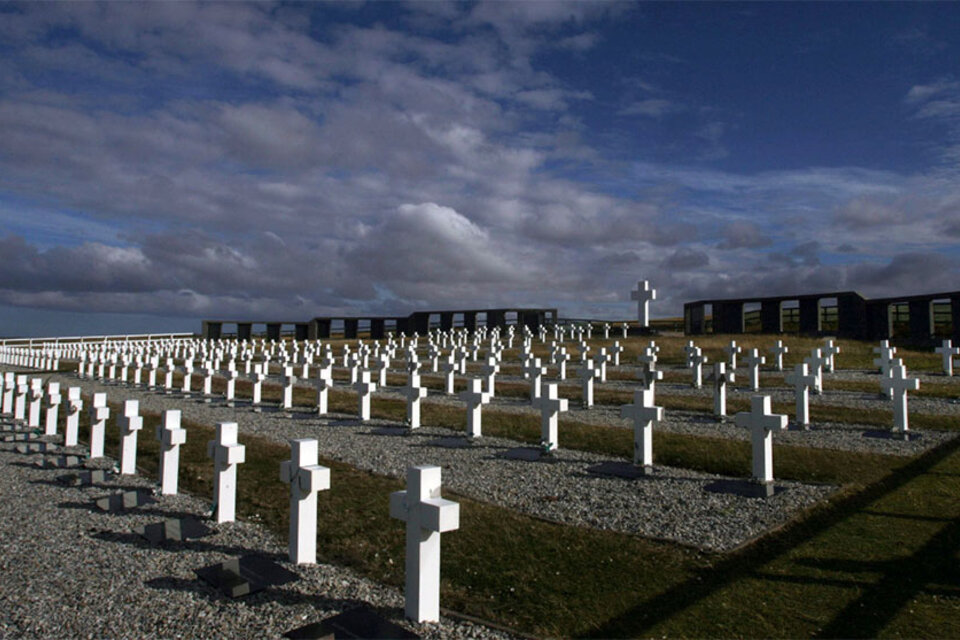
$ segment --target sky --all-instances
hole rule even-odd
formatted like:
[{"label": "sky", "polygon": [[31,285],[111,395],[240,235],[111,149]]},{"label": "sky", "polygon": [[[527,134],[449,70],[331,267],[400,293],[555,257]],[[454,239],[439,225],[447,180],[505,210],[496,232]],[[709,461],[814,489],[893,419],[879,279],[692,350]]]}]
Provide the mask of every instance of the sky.
[{"label": "sky", "polygon": [[680,316],[683,302],[706,298],[795,294],[854,289],[869,297],[960,290],[960,3],[656,3],[540,2],[206,3],[0,3],[0,336],[36,336],[199,330],[201,318],[301,320],[332,314],[404,315],[414,310],[527,306],[559,307],[561,317],[636,318],[629,294],[643,278],[658,290],[653,317]]}]

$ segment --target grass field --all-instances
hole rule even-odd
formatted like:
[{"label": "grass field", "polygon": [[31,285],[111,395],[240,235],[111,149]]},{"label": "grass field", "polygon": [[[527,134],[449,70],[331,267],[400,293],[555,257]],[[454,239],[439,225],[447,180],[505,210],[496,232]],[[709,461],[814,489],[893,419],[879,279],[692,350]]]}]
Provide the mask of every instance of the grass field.
[{"label": "grass field", "polygon": [[[445,491],[444,495],[461,503],[461,529],[443,537],[442,605],[449,610],[475,616],[536,636],[646,637],[659,636],[702,637],[957,637],[960,631],[960,443],[955,440],[915,458],[777,446],[777,477],[844,485],[841,492],[783,528],[733,553],[715,554],[629,535],[552,524]],[[348,565],[385,584],[403,585],[403,524],[388,517],[388,493],[402,488],[402,481],[357,470],[332,460],[320,460],[333,472],[333,487],[319,496],[319,561]],[[280,462],[289,457],[289,448],[245,433],[240,441],[248,446],[247,463],[239,467],[239,517],[257,521],[286,537],[288,488],[276,478]],[[657,432],[654,447],[657,462],[735,476],[749,476],[749,446],[745,442]],[[204,448],[213,435],[212,425],[186,424],[189,439],[181,451],[181,489],[207,498],[212,495],[211,466]],[[561,421],[562,446],[624,457],[632,452],[632,434],[627,430]],[[492,411],[484,410],[484,433],[539,443],[539,421],[531,416]],[[160,417],[148,415],[140,441],[140,471],[148,477],[157,475],[158,446],[151,436]],[[463,409],[424,404],[423,423],[460,429],[466,423]],[[842,342],[841,367],[867,368],[871,345]],[[872,415],[839,407],[824,407],[840,422],[889,424],[887,415]],[[374,416],[400,420],[405,409],[402,402],[379,398],[374,401]],[[667,407],[709,411],[698,399],[658,394],[658,403]],[[349,392],[331,393],[331,410],[355,414],[355,396]],[[939,370],[939,360],[918,352],[903,355],[931,373]],[[930,415],[929,428],[957,429],[957,419]],[[685,341],[661,342],[661,360],[670,361]],[[111,424],[108,454],[117,453],[116,428]],[[312,392],[301,388],[296,402],[310,405]],[[264,400],[279,398],[279,387],[266,386]],[[630,400],[613,393],[603,400],[615,405]],[[630,340],[627,349],[637,350],[645,342]],[[923,420],[911,416],[911,424],[919,428]],[[727,341],[718,336],[716,349]]]}]

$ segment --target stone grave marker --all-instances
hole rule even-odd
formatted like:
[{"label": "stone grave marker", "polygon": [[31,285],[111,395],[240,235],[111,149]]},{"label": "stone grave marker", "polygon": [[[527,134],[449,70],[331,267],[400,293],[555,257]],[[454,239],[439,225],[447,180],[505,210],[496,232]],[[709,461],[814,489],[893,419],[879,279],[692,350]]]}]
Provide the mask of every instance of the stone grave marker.
[{"label": "stone grave marker", "polygon": [[953,376],[953,357],[960,355],[960,348],[952,346],[952,340],[943,340],[941,346],[936,348],[934,351],[942,356],[942,367],[945,376]]},{"label": "stone grave marker", "polygon": [[110,410],[107,404],[107,400],[106,393],[95,393],[93,397],[93,405],[90,411],[90,459],[104,457],[105,422],[110,417]]},{"label": "stone grave marker", "polygon": [[796,403],[796,424],[804,430],[809,430],[810,421],[809,416],[809,391],[816,383],[816,376],[809,374],[807,363],[800,363],[795,365],[794,372],[785,376],[785,382],[790,385],[794,386]]},{"label": "stone grave marker", "polygon": [[119,512],[156,502],[148,490],[132,490],[114,494],[94,500],[96,507],[105,512]]},{"label": "stone grave marker", "polygon": [[45,417],[45,428],[44,435],[51,436],[56,435],[59,413],[59,409],[62,399],[60,392],[60,383],[56,382],[49,382],[47,390],[47,405]]},{"label": "stone grave marker", "polygon": [[768,348],[773,354],[773,362],[775,370],[782,372],[783,370],[783,356],[789,352],[789,348],[784,344],[782,340],[777,340],[773,347]]},{"label": "stone grave marker", "polygon": [[192,539],[207,537],[214,532],[194,517],[184,517],[166,519],[162,521],[135,527],[135,532],[153,544],[158,545],[173,542],[182,542]]},{"label": "stone grave marker", "polygon": [[663,419],[663,408],[654,406],[654,396],[651,390],[636,390],[634,394],[634,403],[621,406],[621,417],[632,420],[634,429],[634,447],[633,464],[638,467],[642,467],[643,473],[649,475],[653,470],[653,424]]},{"label": "stone grave marker", "polygon": [[121,475],[132,475],[136,473],[137,435],[142,428],[143,420],[139,415],[139,401],[129,399],[124,402],[123,415],[119,417],[117,421],[120,431],[121,453],[121,466],[120,471]]},{"label": "stone grave marker", "polygon": [[370,420],[371,396],[378,386],[371,381],[371,375],[369,371],[362,371],[357,382],[353,386],[358,395],[358,416],[361,421],[366,421]]},{"label": "stone grave marker", "polygon": [[713,372],[714,410],[714,414],[719,420],[723,420],[727,416],[726,407],[726,399],[727,385],[735,382],[735,372],[726,372],[726,363],[722,362],[715,362]]},{"label": "stone grave marker", "polygon": [[750,350],[747,356],[743,359],[748,368],[750,389],[753,391],[758,391],[760,387],[759,380],[760,365],[765,364],[766,360],[764,356],[759,355],[759,350],[755,348]]},{"label": "stone grave marker", "polygon": [[472,378],[467,381],[468,388],[460,393],[458,397],[467,405],[467,434],[468,438],[477,438],[482,436],[482,406],[490,402],[490,397],[486,392],[482,391],[482,380],[478,378]]},{"label": "stone grave marker", "polygon": [[558,447],[558,414],[568,410],[568,401],[558,397],[558,385],[554,383],[547,383],[545,392],[536,402],[535,406],[541,410],[541,448],[546,454],[555,451]]},{"label": "stone grave marker", "polygon": [[890,373],[888,377],[883,378],[883,383],[888,395],[893,401],[893,433],[906,439],[909,431],[907,401],[908,391],[915,391],[919,389],[919,378],[908,378],[906,368],[897,358],[890,367]]},{"label": "stone grave marker", "polygon": [[230,598],[239,598],[256,593],[270,586],[277,586],[298,580],[298,576],[270,559],[261,555],[250,554],[237,558],[233,558],[221,563],[195,570],[197,576]]},{"label": "stone grave marker", "polygon": [[778,430],[784,430],[787,426],[787,416],[778,414],[772,414],[771,407],[771,399],[769,395],[754,395],[751,399],[751,411],[737,413],[735,419],[737,426],[746,428],[751,432],[752,455],[752,467],[753,481],[762,487],[768,497],[772,495],[774,490],[772,432]]},{"label": "stone grave marker", "polygon": [[64,446],[69,447],[77,446],[78,442],[78,435],[79,415],[83,408],[83,403],[80,387],[70,387],[68,390],[68,399],[67,414],[65,423]]},{"label": "stone grave marker", "polygon": [[637,289],[631,292],[631,300],[638,302],[637,315],[638,313],[638,324],[641,329],[645,329],[649,327],[649,305],[650,301],[656,300],[656,289],[651,288],[647,280],[638,281]]}]

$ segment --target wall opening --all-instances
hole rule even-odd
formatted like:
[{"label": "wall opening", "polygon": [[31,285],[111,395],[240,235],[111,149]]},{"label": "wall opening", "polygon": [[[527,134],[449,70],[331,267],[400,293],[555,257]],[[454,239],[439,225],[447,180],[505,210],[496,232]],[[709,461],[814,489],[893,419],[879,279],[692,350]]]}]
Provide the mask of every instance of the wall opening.
[{"label": "wall opening", "polygon": [[799,304],[799,300],[786,300],[781,303],[781,324],[783,333],[799,333],[800,327]]},{"label": "wall opening", "polygon": [[742,319],[743,333],[759,333],[762,331],[761,312],[761,303],[757,302],[746,302],[743,306]]},{"label": "wall opening", "polygon": [[837,334],[839,327],[838,302],[836,297],[823,298],[818,301],[819,310],[818,311],[818,331],[823,333],[832,334]]}]

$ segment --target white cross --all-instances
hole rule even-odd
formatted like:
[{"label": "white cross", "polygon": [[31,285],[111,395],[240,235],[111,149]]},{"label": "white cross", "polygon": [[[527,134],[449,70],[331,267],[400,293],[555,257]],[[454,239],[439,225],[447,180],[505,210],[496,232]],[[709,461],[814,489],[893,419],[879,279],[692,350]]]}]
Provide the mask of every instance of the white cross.
[{"label": "white cross", "polygon": [[482,380],[478,378],[472,378],[468,380],[468,389],[460,392],[458,398],[467,404],[467,433],[470,438],[482,437],[482,405],[489,403],[490,399],[489,394],[482,391]]},{"label": "white cross", "polygon": [[178,490],[179,447],[186,442],[186,431],[181,428],[181,410],[165,410],[162,415],[162,424],[156,428],[157,438],[160,442],[161,450],[159,475],[161,479],[161,495],[176,495]]},{"label": "white cross", "polygon": [[417,370],[411,370],[408,374],[408,381],[402,392],[407,401],[407,410],[406,414],[408,426],[412,429],[420,428],[420,400],[427,396],[427,390],[420,386],[420,377]]},{"label": "white cross", "polygon": [[541,393],[541,382],[542,376],[546,374],[546,368],[542,366],[540,358],[532,358],[524,369],[525,374],[530,380],[530,392],[531,402],[535,404]]},{"label": "white cross", "polygon": [[755,348],[750,350],[747,356],[743,359],[749,369],[749,378],[751,391],[759,391],[759,367],[766,362],[765,357],[759,355],[759,350]]},{"label": "white cross", "polygon": [[653,458],[652,448],[653,432],[653,424],[660,422],[663,418],[663,408],[654,406],[654,396],[651,390],[636,390],[634,394],[634,400],[633,404],[621,406],[621,417],[631,419],[634,425],[634,447],[633,464],[637,466],[643,465],[644,472],[648,474],[652,472]]},{"label": "white cross", "polygon": [[245,462],[245,446],[238,443],[238,423],[226,422],[216,424],[216,440],[207,441],[207,455],[214,460],[214,494],[215,516],[218,523],[235,521],[237,465]]},{"label": "white cross", "polygon": [[695,347],[695,349],[689,360],[691,364],[692,372],[692,383],[693,387],[698,389],[702,388],[702,366],[708,363],[708,358],[704,355],[699,347]]},{"label": "white cross", "polygon": [[318,415],[325,415],[328,411],[328,402],[329,390],[333,385],[331,368],[318,367],[317,372],[317,376],[315,382],[315,386],[317,394],[317,399],[316,403]]},{"label": "white cross", "polygon": [[69,447],[76,446],[78,442],[78,435],[79,415],[83,408],[83,403],[80,387],[72,387],[68,389],[68,406],[65,426],[64,441],[64,446]]},{"label": "white cross", "polygon": [[943,370],[946,376],[953,376],[953,357],[959,355],[960,355],[960,348],[954,347],[953,348],[951,340],[943,340],[942,345],[936,348],[934,352],[941,354]]},{"label": "white cross", "polygon": [[59,410],[59,406],[61,403],[60,384],[56,382],[49,382],[47,389],[47,407],[45,417],[45,435],[55,435],[57,431],[57,426]]},{"label": "white cross", "polygon": [[815,375],[810,374],[807,363],[795,364],[794,372],[785,376],[785,382],[790,385],[794,385],[796,400],[796,424],[805,429],[809,429],[809,389],[815,386],[817,379]]},{"label": "white cross", "polygon": [[286,365],[283,370],[283,385],[282,408],[286,410],[292,409],[293,403],[293,391],[297,378],[294,372],[294,366]]},{"label": "white cross", "polygon": [[774,346],[768,349],[773,353],[775,370],[779,371],[783,371],[783,356],[790,351],[786,345],[784,345],[782,340],[777,340]]},{"label": "white cross", "polygon": [[825,345],[821,349],[822,353],[826,360],[825,363],[825,372],[832,373],[835,369],[835,356],[841,352],[840,347],[834,344],[834,340],[830,339],[825,341]]},{"label": "white cross", "polygon": [[139,416],[139,401],[127,399],[124,404],[123,415],[117,419],[121,437],[121,475],[132,475],[136,473],[137,438],[138,431],[142,429],[143,423],[143,418]]},{"label": "white cross", "polygon": [[495,378],[500,369],[496,356],[491,354],[487,356],[485,364],[481,368],[481,373],[487,380],[487,392],[492,399],[495,395]]},{"label": "white cross", "polygon": [[722,418],[726,416],[726,391],[727,383],[735,383],[735,374],[732,370],[729,374],[726,371],[726,364],[722,362],[715,362],[713,374],[714,388],[714,413],[718,418]]},{"label": "white cross", "polygon": [[802,361],[808,365],[810,374],[816,378],[816,382],[813,387],[814,393],[818,395],[822,393],[822,369],[826,360],[822,355],[820,348],[815,348],[811,350],[811,355]]},{"label": "white cross", "polygon": [[612,357],[612,362],[613,366],[620,366],[620,354],[624,352],[624,348],[618,341],[614,341],[613,346],[609,348],[609,352]]},{"label": "white cross", "polygon": [[204,371],[203,394],[209,397],[212,393],[212,379],[216,371],[212,362],[208,361],[204,363]]},{"label": "white cross", "polygon": [[622,329],[622,338],[626,339],[628,336],[629,325],[626,323],[622,323],[621,327]]},{"label": "white cross", "polygon": [[611,327],[612,326],[608,323],[604,323],[603,325],[604,337],[605,340],[609,339],[609,334]]},{"label": "white cross", "polygon": [[95,393],[93,399],[93,406],[90,413],[90,459],[103,457],[104,453],[105,421],[109,418],[110,412],[107,402],[105,393]]},{"label": "white cross", "polygon": [[239,375],[237,369],[231,369],[226,372],[226,384],[225,399],[228,405],[232,407],[235,399],[236,382]]},{"label": "white cross", "polygon": [[601,348],[596,359],[596,364],[598,368],[598,381],[602,383],[606,382],[606,372],[607,364],[610,358],[610,356],[606,348]]},{"label": "white cross", "polygon": [[557,383],[547,383],[545,393],[533,405],[541,410],[541,446],[547,451],[555,451],[558,447],[558,413],[567,411],[568,405],[567,399],[558,398]]},{"label": "white cross", "polygon": [[784,430],[787,425],[787,415],[772,414],[770,395],[754,395],[751,399],[751,412],[738,412],[735,417],[735,422],[737,426],[748,428],[751,432],[752,450],[752,471],[754,481],[763,484],[771,484],[773,480],[773,464],[772,431],[777,430]]},{"label": "white cross", "polygon": [[358,380],[353,386],[358,395],[358,412],[360,421],[368,421],[370,417],[371,394],[376,390],[377,385],[371,381],[371,376],[369,371],[362,371]]},{"label": "white cross", "polygon": [[884,378],[883,385],[887,390],[887,394],[893,401],[894,432],[905,435],[909,431],[907,401],[908,391],[915,391],[919,389],[919,379],[907,377],[906,367],[897,361],[890,368],[889,377]]},{"label": "white cross", "polygon": [[647,280],[638,281],[637,289],[631,292],[631,300],[638,302],[638,323],[641,328],[647,328],[649,325],[649,302],[656,299],[656,290],[651,288]]},{"label": "white cross", "polygon": [[731,340],[729,344],[723,350],[728,356],[728,360],[731,370],[737,369],[737,355],[742,352],[742,348],[736,344],[736,340]]},{"label": "white cross", "polygon": [[390,497],[390,516],[406,522],[405,587],[405,614],[407,618],[419,622],[439,622],[440,562],[440,533],[459,529],[459,504],[441,498],[441,468],[437,466],[410,467],[407,472],[407,490],[392,493]]},{"label": "white cross", "polygon": [[29,395],[30,399],[27,423],[29,427],[40,427],[40,413],[43,396],[43,380],[40,378],[34,378],[30,380],[30,391]]},{"label": "white cross", "polygon": [[317,499],[318,491],[330,489],[330,468],[318,465],[318,442],[314,439],[294,439],[289,441],[291,446],[291,459],[281,463],[280,479],[290,485],[289,541],[288,546],[290,563],[299,564],[316,564],[317,517]]},{"label": "white cross", "polygon": [[594,388],[594,380],[597,373],[592,359],[587,359],[577,371],[578,376],[582,379],[582,406],[586,408],[593,406],[594,402],[593,394]]},{"label": "white cross", "polygon": [[26,402],[29,389],[28,382],[28,376],[19,374],[16,378],[16,396],[14,402],[14,420],[23,421],[26,419]]},{"label": "white cross", "polygon": [[693,366],[692,358],[697,352],[698,348],[691,339],[683,348],[685,355],[685,365],[687,369]]}]

